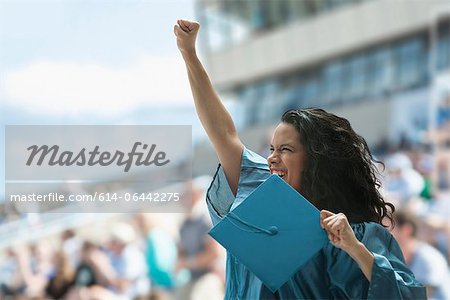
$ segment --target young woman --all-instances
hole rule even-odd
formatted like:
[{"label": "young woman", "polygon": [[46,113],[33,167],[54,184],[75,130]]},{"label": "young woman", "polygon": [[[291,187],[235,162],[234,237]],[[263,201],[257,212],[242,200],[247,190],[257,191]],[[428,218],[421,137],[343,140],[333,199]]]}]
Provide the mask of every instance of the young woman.
[{"label": "young woman", "polygon": [[347,120],[318,109],[291,110],[285,113],[275,131],[270,145],[271,153],[266,160],[246,148],[240,140],[231,117],[221,102],[196,54],[195,42],[200,26],[198,22],[178,20],[174,28],[178,47],[185,61],[197,113],[218,156],[220,164],[207,195],[207,202],[213,222],[217,222],[245,199],[247,195],[272,174],[277,174],[321,211],[321,226],[326,230],[330,243],[326,246],[275,293],[271,293],[249,270],[229,253],[227,259],[226,299],[328,299],[332,298],[347,299],[365,298],[380,299],[426,298],[425,290],[405,265],[401,251],[393,237],[381,224],[383,218],[391,218],[392,205],[385,202],[378,192],[379,183],[376,177],[376,169],[372,162],[372,157],[365,140],[354,132]]}]

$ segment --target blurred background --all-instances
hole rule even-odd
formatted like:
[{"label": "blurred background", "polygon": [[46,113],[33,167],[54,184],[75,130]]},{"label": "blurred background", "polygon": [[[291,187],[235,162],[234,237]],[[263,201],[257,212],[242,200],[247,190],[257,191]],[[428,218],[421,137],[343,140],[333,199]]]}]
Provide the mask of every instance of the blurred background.
[{"label": "blurred background", "polygon": [[[200,55],[220,95],[233,117],[246,146],[266,157],[272,129],[286,109],[304,107],[321,107],[349,119],[355,130],[365,138],[377,159],[385,163],[385,168],[380,167],[385,198],[396,205],[396,228],[392,231],[402,248],[406,261],[421,282],[426,284],[431,299],[450,299],[450,4],[443,0],[251,0],[245,1],[207,0],[176,1],[19,1],[0,0],[0,96],[2,125],[33,124],[63,125],[68,124],[117,125],[188,124],[193,126],[193,181],[184,183],[192,187],[185,213],[145,214],[139,211],[125,214],[67,214],[62,207],[56,211],[30,214],[5,204],[3,184],[0,191],[0,299],[222,299],[224,288],[224,250],[207,236],[210,224],[204,201],[206,191],[217,164],[217,159],[195,115],[183,62],[176,48],[173,25],[178,18],[197,19],[202,26],[199,36]],[[106,188],[112,191],[125,188],[112,184]],[[2,138],[1,156],[4,152],[4,131],[0,131]],[[4,182],[4,161],[0,161],[1,175]]]}]

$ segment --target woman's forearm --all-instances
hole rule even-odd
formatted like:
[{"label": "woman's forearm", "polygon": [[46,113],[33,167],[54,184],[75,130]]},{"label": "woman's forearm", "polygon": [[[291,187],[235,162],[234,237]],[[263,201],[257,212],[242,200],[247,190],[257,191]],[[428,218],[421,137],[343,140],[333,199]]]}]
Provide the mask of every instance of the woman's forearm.
[{"label": "woman's forearm", "polygon": [[373,267],[374,261],[374,257],[372,253],[360,242],[359,242],[357,246],[352,250],[347,253],[355,260],[365,276],[368,280],[370,283]]},{"label": "woman's forearm", "polygon": [[232,119],[230,115],[216,93],[208,76],[199,59],[195,54],[187,54],[183,53],[183,57],[186,63],[187,71],[197,113],[202,124],[209,138],[213,145],[224,170],[229,185],[233,194],[236,195],[240,171],[240,157],[242,152],[243,146],[240,140]]},{"label": "woman's forearm", "polygon": [[230,115],[221,101],[213,87],[207,73],[201,63],[195,52],[191,53],[183,53],[183,57],[186,65],[190,84],[197,113],[202,124],[209,138],[216,148],[222,146],[220,144],[227,140],[225,137],[232,137],[237,136],[236,128]]}]

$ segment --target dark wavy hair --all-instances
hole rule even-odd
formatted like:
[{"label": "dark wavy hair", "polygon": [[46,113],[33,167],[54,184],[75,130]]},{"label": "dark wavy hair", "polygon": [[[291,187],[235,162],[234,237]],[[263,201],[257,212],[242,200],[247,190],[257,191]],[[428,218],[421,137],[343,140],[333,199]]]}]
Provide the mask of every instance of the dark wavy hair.
[{"label": "dark wavy hair", "polygon": [[378,190],[381,185],[378,177],[379,173],[375,163],[381,163],[374,159],[365,140],[353,130],[348,120],[327,112],[322,109],[311,108],[307,109],[289,110],[283,114],[281,121],[293,125],[299,133],[301,143],[305,150],[305,167],[302,173],[302,182],[300,186],[300,193],[319,209],[325,209],[337,213],[345,213],[350,223],[367,222],[375,222],[381,224],[386,216],[392,224],[392,214],[395,208],[392,204],[385,201]]}]

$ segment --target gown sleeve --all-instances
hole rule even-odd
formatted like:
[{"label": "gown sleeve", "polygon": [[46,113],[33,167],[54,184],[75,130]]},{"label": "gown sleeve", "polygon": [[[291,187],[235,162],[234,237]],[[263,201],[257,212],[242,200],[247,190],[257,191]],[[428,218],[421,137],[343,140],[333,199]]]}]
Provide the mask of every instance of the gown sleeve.
[{"label": "gown sleeve", "polygon": [[206,196],[206,200],[210,216],[214,225],[220,221],[228,212],[240,204],[245,199],[247,195],[267,179],[270,175],[269,168],[267,164],[266,159],[252,151],[244,147],[241,158],[240,174],[236,198],[233,194],[228,184],[225,174],[221,165],[219,164],[210,186],[208,189]]},{"label": "gown sleeve", "polygon": [[385,228],[379,224],[367,224],[366,232],[362,241],[374,256],[374,262],[372,272],[371,280],[369,284],[368,295],[367,299],[427,299],[425,287],[415,279],[413,273],[409,270],[404,261],[403,255],[399,246],[396,240]]},{"label": "gown sleeve", "polygon": [[[306,295],[310,298],[357,299],[426,299],[426,291],[422,284],[417,281],[412,273],[405,264],[403,255],[396,241],[386,228],[376,223],[355,223],[351,225],[356,236],[374,256],[374,260],[370,282],[365,277],[357,263],[344,250],[334,247],[330,242],[323,248],[327,277],[324,281],[327,282],[326,286],[320,285],[316,277],[314,282],[309,281],[309,285],[313,287],[314,293]],[[315,274],[309,269],[303,270],[303,273]],[[329,294],[322,292],[328,289]]]}]

